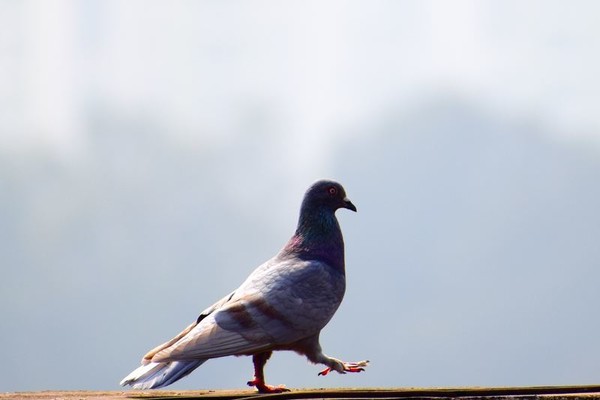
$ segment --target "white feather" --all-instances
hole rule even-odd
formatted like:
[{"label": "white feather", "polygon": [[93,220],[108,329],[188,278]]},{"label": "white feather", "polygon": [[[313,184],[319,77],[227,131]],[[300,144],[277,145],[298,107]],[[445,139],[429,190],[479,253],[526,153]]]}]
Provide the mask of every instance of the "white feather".
[{"label": "white feather", "polygon": [[148,364],[140,366],[121,381],[119,385],[124,386],[128,385],[135,389],[154,389],[166,386],[178,380],[187,375],[207,360],[193,360],[191,361],[180,361],[161,363],[152,362]]}]

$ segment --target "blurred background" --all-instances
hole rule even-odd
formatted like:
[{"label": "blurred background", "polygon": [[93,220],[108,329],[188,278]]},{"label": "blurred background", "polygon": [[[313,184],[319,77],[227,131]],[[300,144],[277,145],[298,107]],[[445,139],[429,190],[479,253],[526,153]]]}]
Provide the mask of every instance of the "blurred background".
[{"label": "blurred background", "polygon": [[[0,7],[0,341],[4,346],[0,374],[0,391],[59,389],[118,389],[118,381],[135,368],[146,351],[176,334],[206,307],[239,285],[251,270],[275,254],[293,233],[303,192],[317,178],[333,178],[342,182],[359,213],[337,212],[346,240],[348,287],[344,303],[321,337],[325,353],[350,361],[370,359],[373,363],[365,373],[316,377],[320,368],[291,353],[277,353],[266,368],[268,382],[293,387],[597,384],[600,374],[599,318],[600,239],[600,3],[593,1],[226,1],[0,1]],[[253,371],[248,357],[211,360],[172,389],[244,388]]]}]

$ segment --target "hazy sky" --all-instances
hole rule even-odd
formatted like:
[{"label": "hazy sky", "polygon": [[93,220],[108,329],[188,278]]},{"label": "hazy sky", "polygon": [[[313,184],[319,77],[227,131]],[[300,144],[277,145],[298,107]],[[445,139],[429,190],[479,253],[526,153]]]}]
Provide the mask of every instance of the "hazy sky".
[{"label": "hazy sky", "polygon": [[[276,355],[266,373],[274,382],[298,386],[411,386],[591,383],[600,369],[600,349],[594,335],[600,326],[588,317],[596,312],[600,224],[598,179],[600,175],[600,44],[600,3],[591,1],[403,1],[0,1],[0,253],[5,254],[0,296],[6,361],[0,368],[0,391],[56,389],[116,389],[117,382],[137,365],[145,351],[175,334],[207,306],[240,283],[249,271],[275,253],[293,231],[302,194],[311,181],[327,176],[341,180],[360,212],[339,214],[347,245],[349,291],[340,312],[324,332],[324,351],[340,358],[373,360],[369,372],[356,376],[316,378],[317,369],[295,355]],[[240,388],[253,372],[247,358],[210,361],[176,388]]]},{"label": "hazy sky", "polygon": [[600,118],[594,108],[600,88],[596,73],[600,66],[600,36],[595,17],[600,6],[591,1],[572,2],[566,7],[559,1],[364,2],[188,2],[104,1],[2,2],[2,51],[3,109],[3,147],[46,146],[77,152],[85,147],[86,111],[100,105],[139,116],[151,115],[173,129],[169,134],[198,144],[223,139],[243,130],[235,123],[262,107],[265,113],[275,114],[291,148],[300,155],[314,149],[311,143],[342,132],[394,102],[412,102],[433,92],[448,91],[475,98],[498,111],[538,118],[565,135],[594,134],[600,126]]}]

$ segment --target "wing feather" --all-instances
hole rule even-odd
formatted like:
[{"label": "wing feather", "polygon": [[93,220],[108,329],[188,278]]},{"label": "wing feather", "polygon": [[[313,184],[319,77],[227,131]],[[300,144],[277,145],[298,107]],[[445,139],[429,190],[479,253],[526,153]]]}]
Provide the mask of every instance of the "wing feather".
[{"label": "wing feather", "polygon": [[162,362],[223,357],[224,356],[249,354],[286,345],[311,336],[319,332],[332,316],[342,299],[344,290],[344,279],[331,279],[334,271],[322,262],[311,260],[300,262],[282,262],[278,260],[276,264],[267,263],[260,267],[235,291],[204,311],[196,321],[174,338],[148,353],[144,362]]},{"label": "wing feather", "polygon": [[225,330],[217,325],[212,315],[210,315],[178,341],[172,345],[157,352],[152,359],[153,362],[163,362],[185,360],[214,358],[232,355],[237,355],[246,354],[265,349],[272,345],[271,341],[259,340],[250,340],[237,332]]}]

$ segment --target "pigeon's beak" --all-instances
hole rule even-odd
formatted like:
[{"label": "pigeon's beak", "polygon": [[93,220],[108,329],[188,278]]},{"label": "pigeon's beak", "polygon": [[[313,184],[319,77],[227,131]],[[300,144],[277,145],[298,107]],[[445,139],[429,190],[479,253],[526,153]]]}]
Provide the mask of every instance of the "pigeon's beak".
[{"label": "pigeon's beak", "polygon": [[344,198],[343,201],[344,205],[342,206],[347,209],[351,210],[355,212],[357,212],[357,208],[355,206],[348,198]]}]

